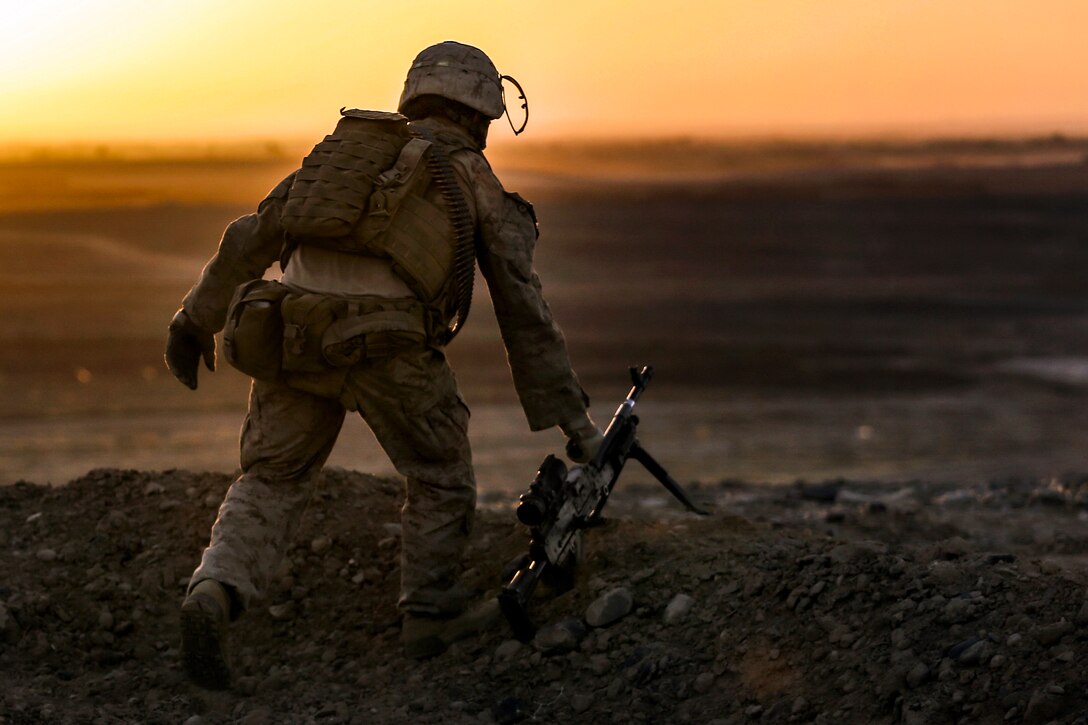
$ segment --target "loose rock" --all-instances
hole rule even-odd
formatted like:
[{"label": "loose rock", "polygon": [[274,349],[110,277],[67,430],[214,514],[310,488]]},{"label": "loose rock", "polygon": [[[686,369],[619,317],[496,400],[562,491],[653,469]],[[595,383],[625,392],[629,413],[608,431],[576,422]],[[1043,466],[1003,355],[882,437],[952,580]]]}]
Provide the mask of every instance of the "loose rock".
[{"label": "loose rock", "polygon": [[578,618],[568,617],[552,625],[538,631],[533,641],[534,646],[541,651],[547,653],[553,653],[568,652],[576,649],[587,631],[585,624]]},{"label": "loose rock", "polygon": [[694,599],[690,596],[681,592],[675,596],[669,603],[666,608],[664,614],[664,622],[668,625],[674,625],[686,618],[694,603]]},{"label": "loose rock", "polygon": [[590,626],[597,627],[604,627],[614,623],[629,614],[633,607],[633,599],[629,590],[623,587],[619,587],[606,592],[596,599],[586,610],[585,619]]}]

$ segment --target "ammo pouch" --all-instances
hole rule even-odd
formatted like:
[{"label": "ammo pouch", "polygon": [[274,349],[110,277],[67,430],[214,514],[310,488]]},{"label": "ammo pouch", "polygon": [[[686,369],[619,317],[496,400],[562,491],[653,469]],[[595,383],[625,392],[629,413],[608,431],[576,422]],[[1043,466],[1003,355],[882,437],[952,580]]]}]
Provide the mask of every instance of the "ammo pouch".
[{"label": "ammo pouch", "polygon": [[290,292],[284,299],[282,305],[283,322],[282,351],[283,368],[284,372],[321,373],[367,361],[376,361],[391,357],[406,349],[423,346],[427,338],[425,324],[425,307],[414,299],[391,299],[376,297],[340,298],[322,294]]},{"label": "ammo pouch", "polygon": [[225,356],[231,365],[245,374],[260,380],[274,380],[279,376],[281,369],[283,327],[280,306],[289,289],[275,281],[256,279],[244,283],[236,288],[230,304],[223,336]]}]

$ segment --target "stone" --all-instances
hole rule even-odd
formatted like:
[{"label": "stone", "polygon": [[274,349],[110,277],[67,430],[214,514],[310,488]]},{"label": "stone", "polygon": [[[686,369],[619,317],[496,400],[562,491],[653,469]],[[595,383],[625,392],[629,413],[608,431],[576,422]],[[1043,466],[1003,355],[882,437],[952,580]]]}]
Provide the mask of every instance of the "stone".
[{"label": "stone", "polygon": [[1023,722],[1036,725],[1042,725],[1065,714],[1064,698],[1062,694],[1051,693],[1044,689],[1035,691],[1029,701],[1023,717]]},{"label": "stone", "polygon": [[608,657],[602,654],[596,654],[591,657],[589,661],[589,667],[592,672],[599,676],[603,675],[611,669],[611,663]]},{"label": "stone", "polygon": [[956,597],[948,601],[942,612],[941,621],[948,623],[961,623],[970,618],[973,606],[971,601],[965,598]]},{"label": "stone", "polygon": [[959,657],[959,661],[965,664],[986,664],[989,660],[993,653],[993,644],[984,639],[975,643],[966,649]]},{"label": "stone", "polygon": [[692,597],[683,593],[674,596],[666,607],[663,618],[666,625],[673,625],[678,623],[686,617],[692,608],[694,601]]},{"label": "stone", "polygon": [[694,691],[700,694],[704,694],[710,691],[713,686],[715,679],[713,672],[703,672],[697,676],[692,686]]},{"label": "stone", "polygon": [[981,641],[978,637],[971,637],[952,646],[947,652],[947,657],[951,659],[956,660],[963,656],[964,653]]},{"label": "stone", "polygon": [[931,672],[930,668],[924,663],[919,661],[908,671],[905,678],[907,683],[910,688],[915,689],[925,682],[930,678]]},{"label": "stone", "polygon": [[494,659],[499,662],[512,659],[522,650],[524,645],[517,640],[509,639],[500,644],[496,649],[494,655]]},{"label": "stone", "polygon": [[604,627],[612,624],[626,616],[630,613],[633,607],[633,599],[630,591],[623,587],[619,587],[607,591],[590,604],[585,613],[585,620],[592,627]]},{"label": "stone", "polygon": [[580,642],[587,632],[585,624],[579,619],[572,617],[567,617],[554,624],[541,629],[537,633],[533,641],[534,646],[541,651],[549,654],[567,652],[577,649]]},{"label": "stone", "polygon": [[284,621],[290,619],[294,616],[294,610],[295,608],[293,602],[288,602],[286,603],[272,605],[268,607],[268,613],[275,621]]},{"label": "stone", "polygon": [[323,535],[319,535],[312,540],[310,546],[311,551],[315,554],[322,554],[330,548],[332,544],[330,537]]},{"label": "stone", "polygon": [[261,707],[257,707],[245,715],[240,721],[241,725],[265,725],[271,722],[272,713],[269,708]]},{"label": "stone", "polygon": [[1035,628],[1032,633],[1033,638],[1042,646],[1047,647],[1054,645],[1058,642],[1065,636],[1072,633],[1075,628],[1074,623],[1064,620],[1059,622],[1047,625],[1043,625]]},{"label": "stone", "polygon": [[41,548],[36,553],[36,558],[41,561],[46,562],[51,562],[57,560],[57,554],[55,550],[50,548]]}]

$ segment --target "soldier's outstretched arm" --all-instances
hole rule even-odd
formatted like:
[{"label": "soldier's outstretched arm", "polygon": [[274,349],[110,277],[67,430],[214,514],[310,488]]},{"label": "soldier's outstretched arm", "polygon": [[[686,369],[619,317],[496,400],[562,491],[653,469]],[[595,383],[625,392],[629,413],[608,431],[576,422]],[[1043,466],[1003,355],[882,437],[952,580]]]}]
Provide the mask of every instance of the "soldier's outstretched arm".
[{"label": "soldier's outstretched arm", "polygon": [[481,239],[478,260],[492,298],[516,389],[531,429],[540,430],[585,419],[589,401],[572,369],[565,340],[544,298],[540,280],[533,267],[533,257],[538,233],[535,215],[531,205],[519,196],[505,191],[489,169],[480,169],[477,191],[477,209]]},{"label": "soldier's outstretched arm", "polygon": [[257,211],[234,220],[225,230],[216,253],[205,266],[197,282],[185,297],[182,306],[170,324],[165,357],[170,371],[184,384],[193,389],[197,388],[197,372],[201,358],[209,370],[214,370],[215,348],[214,334],[223,328],[230,300],[236,287],[243,282],[260,277],[280,256],[284,240],[284,231],[280,220],[283,205],[294,177],[293,173],[278,184],[260,204]]}]

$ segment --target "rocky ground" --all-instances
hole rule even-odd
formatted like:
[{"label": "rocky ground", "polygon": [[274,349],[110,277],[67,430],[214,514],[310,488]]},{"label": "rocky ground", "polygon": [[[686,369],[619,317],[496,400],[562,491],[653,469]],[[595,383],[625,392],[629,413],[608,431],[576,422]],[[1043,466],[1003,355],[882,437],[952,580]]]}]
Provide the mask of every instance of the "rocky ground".
[{"label": "rocky ground", "polygon": [[[1049,481],[1009,480],[974,488],[918,483],[895,486],[840,481],[772,488],[727,482],[693,491],[715,511],[709,518],[694,517],[655,491],[619,486],[609,506],[610,523],[589,533],[575,589],[533,601],[542,630],[532,646],[516,642],[504,627],[426,662],[407,661],[399,652],[396,610],[399,484],[335,469],[328,471],[268,601],[234,625],[237,682],[229,693],[206,693],[185,681],[178,663],[178,605],[230,477],[218,474],[97,470],[59,489],[20,483],[0,489],[0,723],[433,723],[596,722],[789,723],[1087,722],[1088,586],[1088,476]],[[467,560],[467,579],[483,594],[495,591],[503,565],[523,550],[527,539],[504,500],[484,500]]]}]

